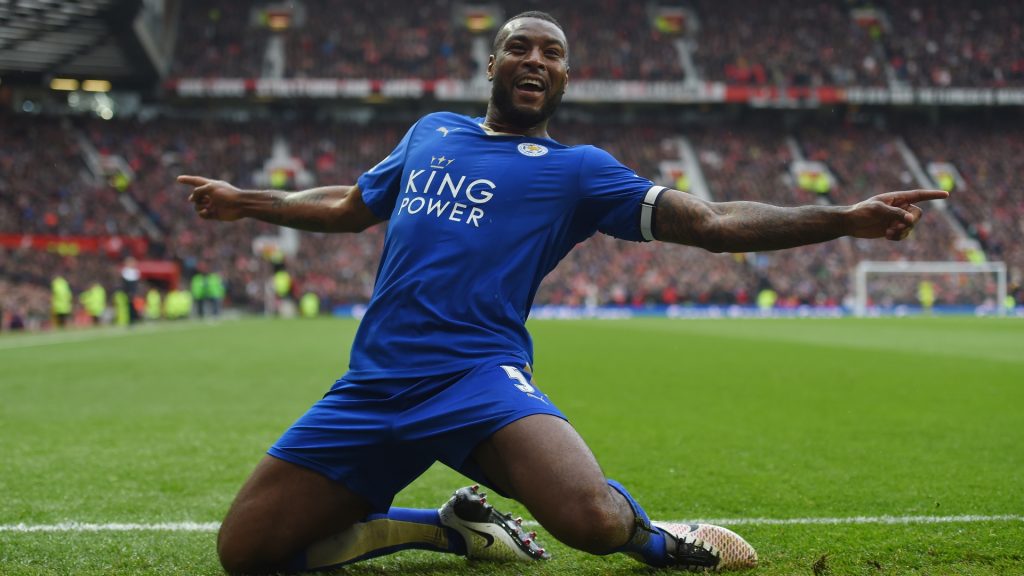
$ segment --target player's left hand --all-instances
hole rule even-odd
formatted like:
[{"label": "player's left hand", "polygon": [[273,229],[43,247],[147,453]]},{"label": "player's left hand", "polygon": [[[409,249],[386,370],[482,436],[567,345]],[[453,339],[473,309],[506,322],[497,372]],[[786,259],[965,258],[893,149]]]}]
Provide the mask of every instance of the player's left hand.
[{"label": "player's left hand", "polygon": [[859,238],[885,238],[895,241],[903,240],[909,235],[915,225],[921,218],[922,210],[913,203],[917,202],[947,198],[949,193],[939,190],[911,190],[882,193],[849,207],[849,235]]},{"label": "player's left hand", "polygon": [[187,200],[192,203],[196,212],[201,218],[225,221],[234,221],[243,217],[241,206],[245,192],[227,182],[198,176],[186,175],[179,175],[176,182],[194,187]]}]

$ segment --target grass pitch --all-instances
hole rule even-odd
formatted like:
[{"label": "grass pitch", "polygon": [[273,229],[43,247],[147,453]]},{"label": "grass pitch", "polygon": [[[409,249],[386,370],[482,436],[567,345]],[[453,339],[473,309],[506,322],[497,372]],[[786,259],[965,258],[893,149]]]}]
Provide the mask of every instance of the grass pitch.
[{"label": "grass pitch", "polygon": [[[724,519],[758,549],[762,562],[755,575],[897,574],[1024,575],[1024,323],[1012,320],[960,318],[910,319],[537,321],[530,324],[536,343],[536,381],[582,431],[608,475],[625,483],[657,520]],[[355,321],[252,320],[159,326],[127,332],[111,330],[0,337],[0,574],[219,574],[212,531],[24,531],[63,522],[104,523],[218,522],[244,478],[269,444],[344,372]],[[499,567],[436,554],[407,552],[343,569],[344,574],[536,574],[540,575],[653,574],[628,558],[593,558],[544,537],[556,559],[541,565]],[[465,479],[437,466],[397,497],[397,506],[437,507]],[[931,523],[851,523],[850,518],[888,516],[928,517],[971,516],[963,521]],[[757,519],[817,521],[823,524],[776,524]],[[499,500],[499,507],[522,513],[515,503]],[[979,521],[979,517],[1008,516],[1013,519]]]}]

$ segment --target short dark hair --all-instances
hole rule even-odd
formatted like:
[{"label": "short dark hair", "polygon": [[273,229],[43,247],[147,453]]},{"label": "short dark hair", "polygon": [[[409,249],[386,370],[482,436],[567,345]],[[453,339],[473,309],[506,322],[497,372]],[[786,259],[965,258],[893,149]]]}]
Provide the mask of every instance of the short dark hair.
[{"label": "short dark hair", "polygon": [[543,20],[552,23],[561,30],[564,35],[564,30],[562,26],[555,17],[548,13],[541,11],[532,10],[517,14],[508,19],[500,26],[492,44],[492,53],[497,53],[500,43],[504,38],[503,32],[508,24],[515,20],[525,18],[533,18]]}]

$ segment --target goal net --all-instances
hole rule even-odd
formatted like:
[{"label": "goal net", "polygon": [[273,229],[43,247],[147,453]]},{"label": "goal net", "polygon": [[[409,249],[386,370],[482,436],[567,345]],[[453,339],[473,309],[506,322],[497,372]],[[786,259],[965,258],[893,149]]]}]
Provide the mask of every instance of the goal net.
[{"label": "goal net", "polygon": [[969,263],[965,262],[862,261],[857,264],[853,279],[854,313],[857,317],[875,314],[908,312],[931,309],[980,314],[1006,314],[1007,280],[1006,265],[1002,262]]}]

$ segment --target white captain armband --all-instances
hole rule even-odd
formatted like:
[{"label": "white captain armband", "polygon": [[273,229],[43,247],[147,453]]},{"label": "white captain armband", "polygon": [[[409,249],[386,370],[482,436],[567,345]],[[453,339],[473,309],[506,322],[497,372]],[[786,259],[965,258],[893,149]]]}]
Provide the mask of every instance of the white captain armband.
[{"label": "white captain armband", "polygon": [[653,186],[647,192],[642,202],[640,218],[640,225],[642,237],[646,241],[651,241],[655,240],[653,233],[653,218],[654,208],[659,197],[667,188],[663,186]]}]

